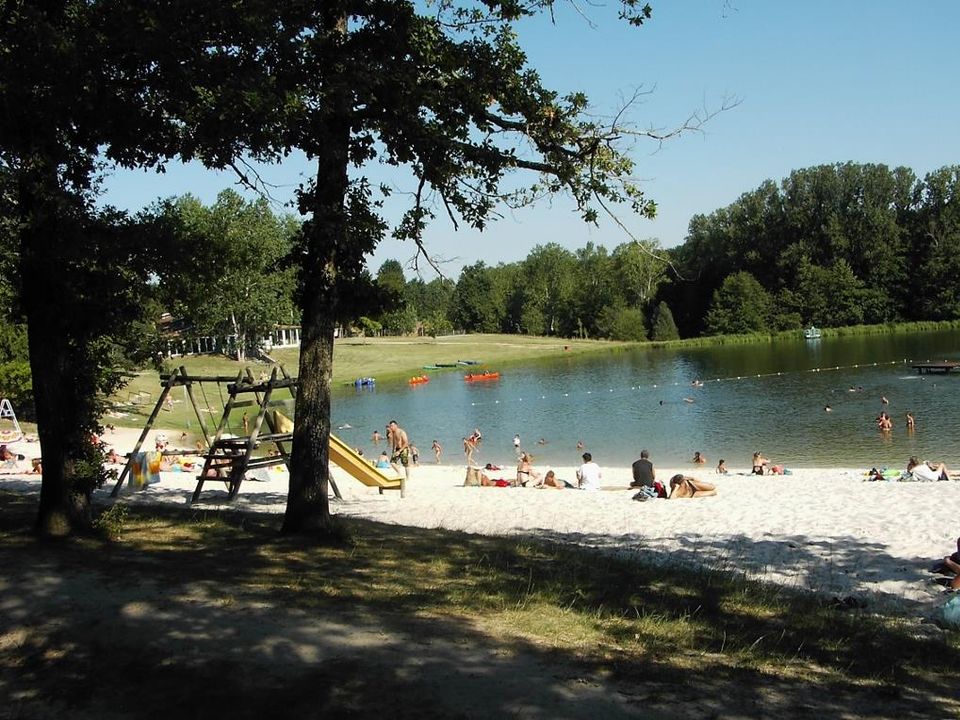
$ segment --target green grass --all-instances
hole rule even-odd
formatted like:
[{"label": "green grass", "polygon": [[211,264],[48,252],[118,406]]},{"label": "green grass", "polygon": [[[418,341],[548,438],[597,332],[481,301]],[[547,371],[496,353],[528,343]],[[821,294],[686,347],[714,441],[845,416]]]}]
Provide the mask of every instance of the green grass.
[{"label": "green grass", "polygon": [[[687,694],[704,679],[725,715],[753,716],[766,692],[786,693],[822,708],[809,716],[944,717],[957,712],[956,679],[960,670],[960,645],[956,633],[920,632],[915,622],[836,607],[822,599],[712,571],[671,568],[533,538],[489,537],[352,520],[345,524],[350,540],[330,547],[308,539],[279,537],[277,516],[200,515],[186,511],[131,506],[113,535],[119,542],[82,538],[51,549],[28,534],[35,506],[28,499],[0,493],[0,557],[7,580],[21,588],[37,587],[33,575],[53,572],[105,578],[113,596],[144,603],[141,588],[163,588],[156,642],[130,645],[106,613],[95,622],[72,622],[75,603],[58,602],[56,589],[63,578],[42,583],[43,596],[20,598],[37,605],[37,622],[22,630],[15,644],[0,634],[0,682],[10,694],[22,691],[34,699],[27,716],[44,716],[60,702],[94,718],[103,701],[151,716],[162,707],[165,669],[189,660],[190,673],[176,674],[176,695],[199,703],[190,716],[200,718],[214,700],[237,717],[255,717],[243,698],[260,696],[265,688],[296,690],[282,701],[296,706],[317,689],[300,685],[311,669],[307,661],[285,670],[282,682],[269,672],[269,658],[245,655],[241,672],[231,672],[229,643],[213,642],[207,635],[213,626],[230,637],[230,623],[252,622],[254,608],[282,624],[283,618],[333,618],[347,623],[375,617],[386,631],[418,643],[424,635],[499,648],[496,654],[527,653],[566,671],[634,688],[653,680],[664,697]],[[364,667],[339,666],[338,682],[349,683],[372,671],[398,706],[430,687],[428,676],[401,683],[377,669],[377,646],[369,647]],[[384,711],[379,690],[352,700],[356,717],[375,717]],[[107,660],[101,694],[89,692],[89,666]],[[343,711],[336,698],[317,709]],[[459,717],[452,707],[433,717]]]}]

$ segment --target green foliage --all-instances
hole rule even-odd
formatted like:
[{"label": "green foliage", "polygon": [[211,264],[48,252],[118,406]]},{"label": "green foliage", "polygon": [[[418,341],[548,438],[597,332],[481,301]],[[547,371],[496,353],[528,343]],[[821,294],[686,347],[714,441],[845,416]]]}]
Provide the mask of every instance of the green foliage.
[{"label": "green foliage", "polygon": [[481,260],[475,265],[464,267],[457,282],[453,298],[451,317],[455,326],[469,332],[495,332],[500,330],[500,319],[503,313],[503,308],[497,306],[492,296],[491,273]]},{"label": "green foliage", "polygon": [[647,333],[643,313],[639,309],[620,305],[604,307],[598,320],[598,328],[604,336],[614,340],[625,341],[643,341],[647,339]]},{"label": "green foliage", "polygon": [[415,308],[405,304],[397,310],[385,312],[380,316],[380,323],[384,332],[389,335],[404,335],[413,333],[417,325],[417,316]]},{"label": "green foliage", "polygon": [[185,339],[202,336],[235,337],[234,350],[240,358],[259,349],[261,341],[277,324],[294,322],[298,317],[293,304],[294,270],[284,265],[299,227],[292,218],[275,216],[264,198],[249,202],[231,189],[219,193],[215,204],[207,208],[190,194],[162,204],[156,211],[158,218],[170,231],[170,242],[164,248],[165,256],[156,270],[163,300],[174,315],[189,321]]},{"label": "green foliage", "polygon": [[124,504],[116,503],[100,513],[94,520],[93,525],[94,530],[106,540],[110,542],[117,542],[121,540],[128,518],[128,506]]},{"label": "green foliage", "polygon": [[714,293],[712,303],[706,318],[707,333],[712,335],[766,332],[770,330],[771,300],[766,290],[749,272],[741,271],[728,276],[718,290]]},{"label": "green foliage", "polygon": [[651,319],[651,326],[650,339],[654,341],[663,341],[678,340],[680,336],[671,311],[667,303],[661,301],[654,309]]},{"label": "green foliage", "polygon": [[35,420],[35,412],[33,399],[32,376],[29,362],[22,359],[0,363],[0,397],[8,398],[12,403],[20,419]]},{"label": "green foliage", "polygon": [[382,324],[378,321],[362,315],[357,321],[357,324],[361,332],[364,336],[371,337],[379,335],[383,328]]},{"label": "green foliage", "polygon": [[772,295],[784,301],[785,311],[775,311],[770,320],[774,327],[797,327],[797,318],[820,325],[893,322],[911,318],[946,319],[960,317],[960,292],[954,280],[960,272],[960,167],[946,167],[929,174],[921,182],[909,168],[846,163],[795,170],[777,186],[772,180],[743,195],[733,205],[691,219],[688,239],[673,254],[681,277],[661,292],[661,298],[669,301],[684,334],[692,334],[707,326],[707,306],[727,276],[740,271],[750,272]]}]

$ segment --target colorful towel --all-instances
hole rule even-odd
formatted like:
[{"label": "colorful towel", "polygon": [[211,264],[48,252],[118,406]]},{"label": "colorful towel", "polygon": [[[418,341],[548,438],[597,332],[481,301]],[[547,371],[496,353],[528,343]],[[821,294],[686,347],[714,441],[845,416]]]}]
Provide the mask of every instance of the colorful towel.
[{"label": "colorful towel", "polygon": [[138,452],[131,456],[130,465],[130,485],[135,490],[144,490],[148,485],[160,482],[160,465],[163,456],[161,452]]}]

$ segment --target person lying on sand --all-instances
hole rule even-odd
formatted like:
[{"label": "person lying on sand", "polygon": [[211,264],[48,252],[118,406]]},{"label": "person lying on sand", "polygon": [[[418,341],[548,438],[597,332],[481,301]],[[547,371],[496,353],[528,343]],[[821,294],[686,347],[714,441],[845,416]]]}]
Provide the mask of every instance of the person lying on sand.
[{"label": "person lying on sand", "polygon": [[949,584],[950,589],[960,589],[960,538],[957,539],[957,552],[945,557],[931,568],[931,571],[947,575],[954,575]]},{"label": "person lying on sand", "polygon": [[932,463],[918,460],[915,456],[911,456],[906,467],[907,472],[912,474],[916,480],[926,482],[941,481],[945,481],[949,480],[947,466],[943,463]]},{"label": "person lying on sand", "polygon": [[564,489],[575,489],[574,485],[564,480],[557,478],[553,470],[549,470],[544,477],[543,482],[537,485],[536,487],[541,488]]},{"label": "person lying on sand", "polygon": [[716,488],[713,484],[680,474],[672,476],[669,484],[670,488],[669,499],[695,498],[712,496],[717,494]]}]

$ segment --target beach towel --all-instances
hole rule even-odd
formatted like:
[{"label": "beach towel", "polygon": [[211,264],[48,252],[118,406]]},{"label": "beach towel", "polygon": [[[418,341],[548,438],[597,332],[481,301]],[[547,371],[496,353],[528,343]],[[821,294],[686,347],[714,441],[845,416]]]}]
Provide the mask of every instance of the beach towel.
[{"label": "beach towel", "polygon": [[135,490],[144,490],[148,485],[160,482],[160,463],[162,459],[162,452],[139,452],[132,455],[130,461],[130,486]]}]

